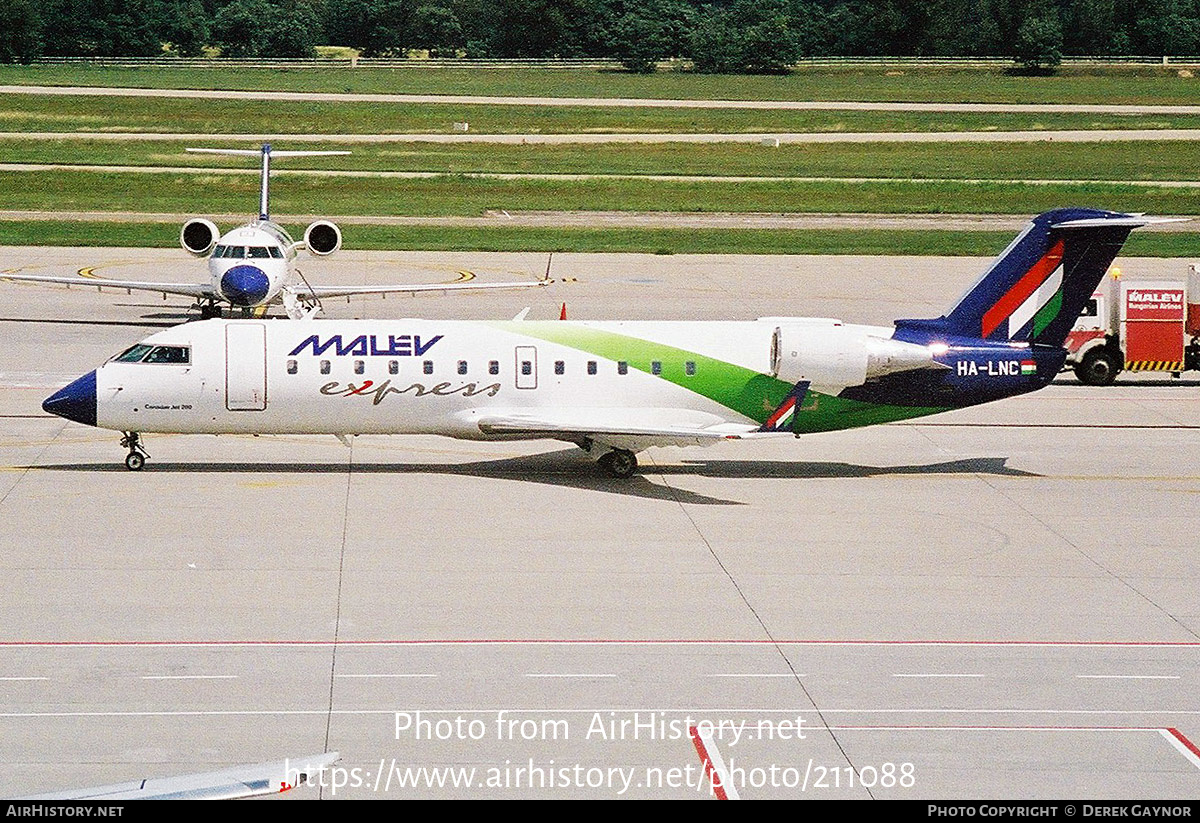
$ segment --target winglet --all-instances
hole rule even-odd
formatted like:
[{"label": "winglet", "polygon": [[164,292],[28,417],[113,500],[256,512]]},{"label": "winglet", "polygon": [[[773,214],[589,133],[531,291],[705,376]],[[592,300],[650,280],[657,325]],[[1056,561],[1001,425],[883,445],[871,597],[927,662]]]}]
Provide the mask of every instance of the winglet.
[{"label": "winglet", "polygon": [[760,428],[758,432],[783,432],[790,431],[798,434],[795,423],[797,418],[796,412],[802,405],[810,385],[810,381],[801,381],[796,384],[783,401],[767,419]]}]

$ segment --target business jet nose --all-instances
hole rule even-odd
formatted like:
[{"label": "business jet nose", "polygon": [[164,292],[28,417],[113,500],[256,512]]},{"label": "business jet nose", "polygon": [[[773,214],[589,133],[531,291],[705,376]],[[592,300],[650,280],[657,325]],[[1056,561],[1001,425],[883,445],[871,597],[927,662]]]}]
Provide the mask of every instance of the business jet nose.
[{"label": "business jet nose", "polygon": [[96,371],[93,370],[58,391],[45,400],[42,405],[44,411],[72,421],[92,426],[96,426],[97,414]]},{"label": "business jet nose", "polygon": [[257,305],[266,297],[270,287],[269,277],[259,268],[246,263],[232,267],[221,278],[221,290],[223,295],[232,305],[245,307]]}]

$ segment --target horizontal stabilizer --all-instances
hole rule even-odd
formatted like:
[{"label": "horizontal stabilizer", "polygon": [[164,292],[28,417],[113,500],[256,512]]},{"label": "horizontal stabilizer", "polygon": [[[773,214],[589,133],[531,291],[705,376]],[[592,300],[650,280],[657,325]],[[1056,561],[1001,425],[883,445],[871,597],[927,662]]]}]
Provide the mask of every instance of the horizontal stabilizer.
[{"label": "horizontal stabilizer", "polygon": [[[260,149],[248,150],[236,149],[190,148],[185,151],[191,153],[236,156],[244,156],[261,157],[264,152]],[[348,151],[282,151],[270,150],[271,158],[286,157],[315,156],[344,156],[352,153]]]},{"label": "horizontal stabilizer", "polygon": [[1122,215],[1117,217],[1105,218],[1089,218],[1069,220],[1050,224],[1052,229],[1088,228],[1122,226],[1134,228],[1167,223],[1190,222],[1191,218],[1181,217],[1150,217],[1143,215]]}]

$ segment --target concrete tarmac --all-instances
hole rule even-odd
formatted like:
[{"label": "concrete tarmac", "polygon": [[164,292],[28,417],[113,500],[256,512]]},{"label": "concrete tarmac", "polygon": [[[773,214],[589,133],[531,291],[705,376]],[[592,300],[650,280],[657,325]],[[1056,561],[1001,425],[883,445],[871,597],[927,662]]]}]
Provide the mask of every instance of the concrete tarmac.
[{"label": "concrete tarmac", "polygon": [[[207,770],[337,749],[340,768],[295,797],[710,797],[691,727],[699,728],[741,798],[1195,798],[1200,790],[1200,680],[1195,501],[1200,493],[1200,380],[1124,374],[1112,388],[1084,388],[1067,375],[1035,395],[906,423],[807,437],[644,452],[641,472],[628,482],[605,478],[574,448],[556,442],[469,443],[434,437],[356,437],[349,449],[330,437],[149,436],[147,470],[126,472],[116,435],[43,415],[43,397],[141,337],[186,318],[186,303],[150,295],[0,282],[0,703],[0,797]],[[327,302],[328,316],[507,318],[532,303],[531,318],[590,318],[745,319],[768,315],[835,316],[867,323],[942,313],[987,262],[973,259],[607,255],[555,254],[552,287],[531,292]],[[471,270],[482,280],[541,275],[541,254],[345,253],[303,265],[310,282],[440,282]],[[174,250],[0,248],[0,269],[66,275],[85,267],[102,277],[201,279],[204,265]],[[1188,260],[1119,260],[1126,279],[1183,279]]]}]

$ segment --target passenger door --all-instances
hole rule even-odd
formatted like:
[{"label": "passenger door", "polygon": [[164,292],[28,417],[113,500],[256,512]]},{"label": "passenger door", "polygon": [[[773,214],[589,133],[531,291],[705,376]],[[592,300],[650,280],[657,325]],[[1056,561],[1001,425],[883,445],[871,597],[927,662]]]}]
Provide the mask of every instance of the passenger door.
[{"label": "passenger door", "polygon": [[228,324],[226,328],[226,408],[231,411],[263,411],[266,406],[266,327],[262,324]]}]

